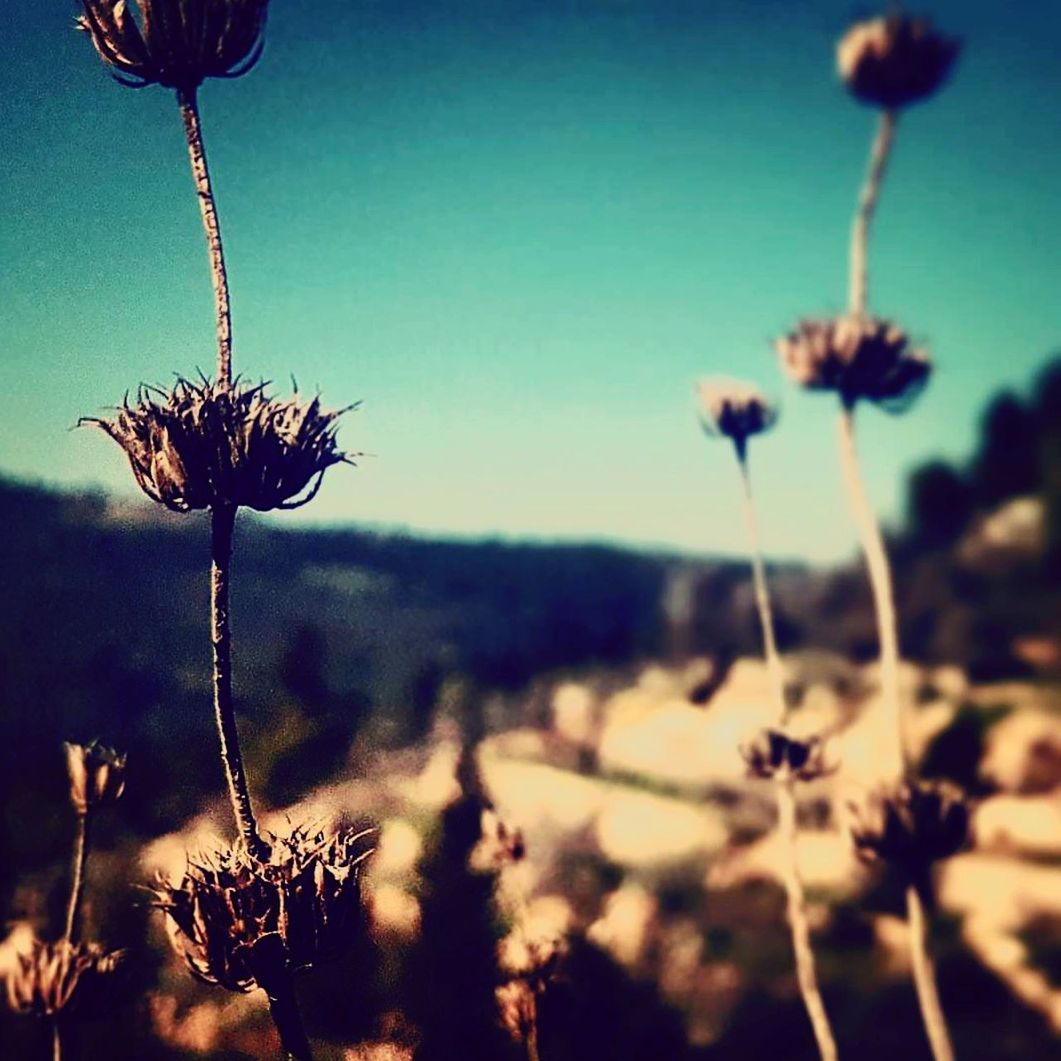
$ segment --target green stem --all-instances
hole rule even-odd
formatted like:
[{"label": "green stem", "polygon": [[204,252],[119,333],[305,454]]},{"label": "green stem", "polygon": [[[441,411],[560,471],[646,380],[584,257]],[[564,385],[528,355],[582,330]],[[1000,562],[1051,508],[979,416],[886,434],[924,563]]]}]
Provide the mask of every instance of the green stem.
[{"label": "green stem", "polygon": [[939,998],[933,961],[929,949],[924,903],[917,886],[913,883],[907,887],[906,896],[910,949],[915,985],[923,1020],[934,1061],[954,1061],[954,1054],[945,1018]]},{"label": "green stem", "polygon": [[219,221],[202,134],[196,91],[192,90],[177,90],[177,98],[187,141],[192,173],[196,188],[207,244],[214,293],[218,350],[217,377],[219,383],[226,386],[232,383],[232,325],[228,282]]},{"label": "green stem", "polygon": [[236,511],[235,506],[217,506],[211,511],[212,545],[211,588],[211,622],[213,657],[213,686],[215,717],[219,737],[221,757],[226,777],[231,805],[240,837],[249,855],[260,862],[268,859],[269,849],[260,836],[254,814],[241,752],[232,692],[231,632],[229,612],[232,541]]},{"label": "green stem", "polygon": [[879,525],[867,495],[860,468],[854,434],[853,409],[844,404],[841,409],[838,425],[838,439],[842,470],[852,513],[859,535],[871,586],[880,646],[881,686],[882,697],[890,718],[888,745],[881,750],[888,776],[898,779],[904,773],[907,742],[905,738],[905,717],[901,704],[899,639],[891,571]]},{"label": "green stem", "polygon": [[893,142],[896,123],[896,112],[884,109],[872,143],[867,173],[860,194],[851,230],[849,292],[849,307],[851,314],[864,317],[867,309],[868,291],[868,236]]},{"label": "green stem", "polygon": [[80,908],[84,890],[89,842],[89,822],[90,808],[78,815],[78,826],[72,863],[71,886],[66,915],[64,934],[65,941],[73,944],[78,927]]}]

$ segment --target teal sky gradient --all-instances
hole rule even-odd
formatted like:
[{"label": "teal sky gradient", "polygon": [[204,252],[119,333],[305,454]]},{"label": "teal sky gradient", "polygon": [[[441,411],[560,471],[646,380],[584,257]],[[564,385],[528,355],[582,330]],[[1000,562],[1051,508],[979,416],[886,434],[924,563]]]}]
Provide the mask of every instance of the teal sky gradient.
[{"label": "teal sky gradient", "polygon": [[[876,114],[847,98],[833,75],[833,41],[860,10],[847,3],[760,0],[411,3],[399,0],[274,1],[263,62],[245,79],[206,84],[201,107],[232,277],[236,371],[321,390],[332,405],[363,399],[341,432],[345,447],[374,454],[356,468],[331,471],[317,502],[283,520],[360,521],[445,533],[607,539],[727,552],[743,545],[736,479],[726,448],[701,439],[693,413],[692,382],[718,372],[756,379],[784,401],[780,426],[752,450],[768,550],[823,560],[848,555],[855,540],[837,479],[831,399],[797,394],[780,380],[768,341],[801,316],[844,308],[848,228]],[[0,343],[8,384],[0,394],[0,471],[59,484],[136,492],[119,451],[100,433],[67,429],[137,386],[213,367],[212,303],[203,240],[173,93],[119,88],[72,26],[73,3],[22,5],[0,81],[3,132]],[[952,83],[935,99],[904,114],[871,245],[871,308],[901,322],[932,351],[939,370],[914,411],[896,419],[866,408],[858,424],[873,500],[889,519],[900,513],[903,474],[927,456],[966,456],[983,402],[1001,385],[1021,386],[1061,342],[1061,6],[937,0],[928,12],[967,43]]]}]

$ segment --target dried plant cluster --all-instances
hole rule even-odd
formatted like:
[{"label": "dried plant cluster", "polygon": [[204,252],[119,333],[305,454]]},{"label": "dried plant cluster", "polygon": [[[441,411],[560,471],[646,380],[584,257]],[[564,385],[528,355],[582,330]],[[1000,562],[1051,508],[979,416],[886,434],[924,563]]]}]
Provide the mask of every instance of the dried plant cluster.
[{"label": "dried plant cluster", "polygon": [[74,944],[65,939],[47,942],[34,940],[29,953],[16,955],[17,967],[7,981],[9,1006],[16,1012],[41,1017],[53,1017],[71,1008],[76,999],[99,992],[99,980],[115,972],[125,955],[120,951],[107,952],[100,945],[93,943]]},{"label": "dried plant cluster", "polygon": [[137,483],[152,500],[178,512],[240,506],[262,511],[297,508],[314,498],[327,468],[351,459],[340,451],[336,439],[337,419],[346,410],[324,411],[317,396],[308,401],[270,397],[265,383],[255,385],[179,379],[170,392],[142,386],[133,405],[126,401],[111,419],[84,418],[104,430],[124,450]]},{"label": "dried plant cluster", "polygon": [[819,737],[813,737],[807,740],[798,740],[778,729],[767,729],[760,732],[750,741],[739,748],[750,776],[761,779],[780,780],[812,781],[831,773],[836,767],[827,761],[824,741]]},{"label": "dried plant cluster", "polygon": [[371,851],[368,832],[343,831],[333,834],[296,827],[287,837],[267,836],[271,854],[265,863],[252,858],[238,845],[189,859],[184,876],[177,882],[160,881],[155,888],[155,906],[165,913],[172,944],[198,980],[244,993],[260,987],[269,994],[291,974],[342,955],[354,935],[361,910],[359,867]]}]

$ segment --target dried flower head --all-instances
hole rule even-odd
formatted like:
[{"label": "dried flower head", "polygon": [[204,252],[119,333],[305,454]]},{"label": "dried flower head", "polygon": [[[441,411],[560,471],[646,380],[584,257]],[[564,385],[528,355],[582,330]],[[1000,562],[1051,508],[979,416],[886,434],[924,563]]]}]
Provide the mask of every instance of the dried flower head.
[{"label": "dried flower head", "polygon": [[716,437],[728,437],[742,452],[749,437],[769,430],[776,422],[778,414],[775,406],[751,383],[729,379],[710,379],[699,382],[697,389],[701,425],[707,434]]},{"label": "dried flower head", "polygon": [[122,795],[125,785],[126,756],[93,740],[85,746],[64,741],[68,774],[70,782],[70,799],[79,815],[85,815],[91,805],[115,801]]},{"label": "dried flower head", "polygon": [[138,484],[149,497],[175,511],[184,512],[216,506],[245,506],[262,511],[300,507],[315,496],[325,471],[334,464],[353,461],[336,446],[336,420],[345,410],[325,412],[318,397],[304,403],[296,396],[285,400],[266,395],[267,383],[244,385],[237,378],[230,387],[204,379],[199,384],[180,378],[171,392],[142,386],[133,405],[126,400],[112,419],[84,418],[79,422],[96,424],[124,449]]},{"label": "dried flower head", "polygon": [[941,86],[954,64],[960,49],[959,43],[934,31],[928,20],[897,15],[857,23],[848,30],[838,43],[837,60],[839,73],[850,91],[860,101],[889,109],[902,107],[930,96]]},{"label": "dried flower head", "polygon": [[234,78],[252,69],[262,52],[268,0],[134,0],[81,0],[83,12],[77,19],[78,28],[88,33],[102,60],[118,72],[113,76],[121,83],[133,88],[154,84],[192,92],[208,77]]},{"label": "dried flower head", "polygon": [[795,739],[777,729],[763,729],[750,741],[742,745],[739,750],[746,763],[749,775],[758,778],[783,780],[792,778],[803,781],[810,781],[831,773],[836,768],[827,762],[824,752],[824,742],[819,738],[813,737],[805,741]]},{"label": "dried flower head", "polygon": [[537,1034],[537,1000],[556,978],[567,953],[566,941],[558,938],[525,941],[517,931],[501,942],[498,955],[502,981],[494,991],[502,1024],[515,1043],[527,1042]]},{"label": "dried flower head", "polygon": [[931,372],[931,363],[926,354],[913,348],[907,335],[897,326],[885,320],[861,315],[846,315],[832,319],[809,319],[800,321],[794,331],[774,342],[784,371],[796,382],[810,390],[836,390],[846,406],[851,407],[860,399],[872,401],[891,413],[902,412],[914,402],[926,384]]},{"label": "dried flower head", "polygon": [[74,944],[62,939],[52,942],[34,940],[30,953],[17,955],[15,967],[8,975],[7,989],[10,1008],[17,1013],[44,1016],[55,1015],[69,1006],[90,983],[113,972],[124,958],[124,951],[106,952],[99,944],[89,943]]},{"label": "dried flower head", "polygon": [[969,842],[969,805],[958,787],[945,782],[905,781],[894,787],[875,790],[861,805],[851,804],[849,808],[853,818],[852,835],[858,854],[866,861],[881,860],[896,864],[911,872],[923,871],[932,862],[947,858],[961,850]]},{"label": "dried flower head", "polygon": [[221,850],[189,862],[182,880],[175,882],[160,881],[155,888],[155,906],[164,912],[172,945],[199,980],[244,993],[260,987],[269,993],[291,973],[338,956],[351,940],[361,914],[360,863],[371,853],[366,832],[342,831],[333,835],[296,827],[288,837],[268,837],[272,853],[265,863],[250,858],[241,847]]}]

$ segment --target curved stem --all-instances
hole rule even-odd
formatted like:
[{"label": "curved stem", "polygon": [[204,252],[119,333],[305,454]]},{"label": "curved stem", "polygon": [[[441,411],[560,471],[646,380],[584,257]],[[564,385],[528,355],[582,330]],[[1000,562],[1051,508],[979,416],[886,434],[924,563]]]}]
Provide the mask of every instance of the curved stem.
[{"label": "curved stem", "polygon": [[777,797],[779,816],[779,834],[786,849],[783,861],[787,899],[787,912],[795,959],[799,987],[812,1027],[822,1061],[835,1061],[839,1055],[818,985],[806,911],[803,887],[798,868],[796,804],[792,780],[788,779],[777,783]]},{"label": "curved stem", "polygon": [[294,990],[289,978],[285,976],[280,983],[273,984],[271,990],[267,994],[269,1001],[271,1015],[280,1037],[282,1046],[288,1058],[292,1061],[313,1061],[312,1049],[305,1031]]},{"label": "curved stem", "polygon": [[881,688],[883,699],[890,716],[891,747],[884,750],[888,775],[897,778],[901,777],[905,766],[905,720],[901,705],[898,631],[891,572],[879,525],[866,493],[860,469],[854,435],[853,409],[845,405],[841,410],[838,425],[838,438],[843,476],[866,563],[873,597],[880,648]]},{"label": "curved stem", "polygon": [[84,890],[89,842],[89,816],[91,812],[88,808],[78,816],[78,827],[72,863],[71,886],[66,915],[64,934],[65,941],[73,944],[78,925],[81,902]]},{"label": "curved stem", "polygon": [[896,122],[896,112],[886,109],[881,115],[880,121],[872,143],[867,173],[859,197],[851,232],[849,290],[849,308],[851,313],[860,316],[865,315],[867,307],[868,275],[868,234],[879,196],[880,189],[892,146]]},{"label": "curved stem", "polygon": [[203,140],[196,94],[194,90],[178,90],[177,97],[188,146],[189,156],[207,242],[215,301],[218,350],[217,373],[218,382],[226,386],[231,383],[232,373],[231,363],[232,330],[228,283],[219,220]]},{"label": "curved stem", "polygon": [[933,1057],[937,1061],[953,1061],[954,1053],[938,993],[933,960],[929,952],[926,921],[923,900],[916,885],[912,884],[907,887],[906,896],[910,948],[914,979],[923,1020]]},{"label": "curved stem", "polygon": [[750,550],[755,594],[767,667],[778,706],[779,722],[783,722],[787,713],[783,668],[777,647],[773,614],[767,584],[758,521],[753,499],[746,449],[743,445],[737,445],[737,455],[743,492],[743,509]]},{"label": "curved stem", "polygon": [[241,753],[232,693],[231,636],[229,609],[232,542],[236,511],[235,506],[218,506],[211,510],[212,548],[211,585],[211,625],[213,656],[213,687],[215,715],[220,744],[220,751],[228,786],[231,805],[241,839],[250,857],[263,861],[268,858],[269,850],[260,837],[254,815]]}]

